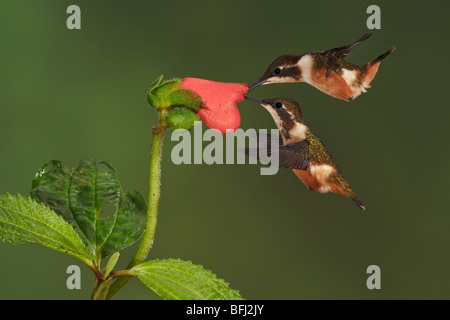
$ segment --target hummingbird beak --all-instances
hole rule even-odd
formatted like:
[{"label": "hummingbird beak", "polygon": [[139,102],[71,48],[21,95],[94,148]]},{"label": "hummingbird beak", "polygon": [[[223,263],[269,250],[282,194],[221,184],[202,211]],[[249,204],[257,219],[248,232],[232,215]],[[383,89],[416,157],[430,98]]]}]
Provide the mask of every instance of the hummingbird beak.
[{"label": "hummingbird beak", "polygon": [[264,79],[264,80],[259,81],[255,83],[250,86],[248,91],[250,91],[259,86],[262,85],[266,84],[268,81],[268,79]]},{"label": "hummingbird beak", "polygon": [[255,98],[247,96],[243,96],[245,97],[245,99],[256,102],[257,103],[263,105],[264,103],[262,100]]}]

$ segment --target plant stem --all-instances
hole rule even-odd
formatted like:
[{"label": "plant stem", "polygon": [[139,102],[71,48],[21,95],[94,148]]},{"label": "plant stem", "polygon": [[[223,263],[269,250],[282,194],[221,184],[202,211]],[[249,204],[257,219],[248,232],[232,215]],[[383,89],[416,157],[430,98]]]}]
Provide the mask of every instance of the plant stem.
[{"label": "plant stem", "polygon": [[91,263],[92,264],[88,264],[88,266],[94,273],[97,279],[98,280],[102,280],[103,278],[103,274],[101,272],[97,267],[97,266]]},{"label": "plant stem", "polygon": [[112,278],[106,280],[105,281],[97,282],[93,292],[91,296],[91,300],[105,300],[109,289],[111,284]]},{"label": "plant stem", "polygon": [[[152,133],[153,134],[151,150],[150,167],[149,190],[149,201],[148,206],[146,228],[138,249],[126,269],[130,269],[136,265],[142,263],[147,256],[150,250],[154,240],[155,231],[156,227],[161,187],[161,170],[162,148],[165,131],[168,129],[167,119],[166,121],[168,110],[162,109],[159,114],[159,123],[153,127]],[[108,300],[123,287],[131,277],[129,276],[121,276],[111,286],[106,297]]]},{"label": "plant stem", "polygon": [[113,279],[121,277],[130,276],[130,270],[119,270],[114,272],[110,275]]}]

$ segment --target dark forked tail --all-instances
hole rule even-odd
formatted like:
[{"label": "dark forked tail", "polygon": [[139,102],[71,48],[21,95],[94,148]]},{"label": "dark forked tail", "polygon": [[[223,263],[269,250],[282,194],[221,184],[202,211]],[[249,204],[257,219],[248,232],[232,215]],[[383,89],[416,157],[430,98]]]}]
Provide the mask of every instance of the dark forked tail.
[{"label": "dark forked tail", "polygon": [[365,34],[360,38],[353,43],[348,45],[344,47],[346,52],[348,53],[356,46],[362,42],[367,39],[372,35],[368,33],[366,34]]},{"label": "dark forked tail", "polygon": [[390,49],[386,52],[382,54],[373,60],[368,64],[373,65],[380,62],[381,61],[397,49],[394,47]]}]

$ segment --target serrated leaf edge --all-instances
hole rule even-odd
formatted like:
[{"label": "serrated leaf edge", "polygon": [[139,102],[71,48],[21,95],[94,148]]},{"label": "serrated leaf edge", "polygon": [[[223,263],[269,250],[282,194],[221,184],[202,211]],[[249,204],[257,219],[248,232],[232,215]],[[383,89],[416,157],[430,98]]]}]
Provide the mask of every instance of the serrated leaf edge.
[{"label": "serrated leaf edge", "polygon": [[[43,234],[39,234],[31,229],[26,229],[19,225],[13,224],[9,222],[1,220],[2,223],[13,225],[17,228],[25,231],[45,239],[49,239],[48,243],[42,241],[32,241],[27,239],[23,242],[33,242],[38,243],[52,249],[72,256],[80,260],[88,265],[92,265],[92,261],[88,258],[89,252],[82,241],[75,229],[73,229],[72,225],[66,221],[59,215],[55,212],[43,204],[38,202],[31,198],[18,195],[15,196],[8,193],[7,192],[6,197],[11,198],[16,198],[13,200],[17,201],[21,199],[27,202],[27,206],[33,202],[44,210],[48,210],[54,213],[54,218],[62,222],[74,230],[74,233],[86,251],[86,256],[80,255],[75,252],[69,251],[63,251],[59,248],[67,248],[67,246],[53,238],[47,236]],[[0,203],[0,207],[4,209],[26,217],[31,220],[35,221],[40,224],[44,225],[58,233],[64,238],[68,240],[69,243],[73,241],[62,234],[56,229],[51,225],[43,221],[37,219],[33,217],[27,216],[20,212],[9,207],[1,206]],[[16,235],[20,238],[21,234],[13,231],[11,233]],[[48,244],[50,243],[55,243],[56,245],[60,245],[60,247],[52,246]]]},{"label": "serrated leaf edge", "polygon": [[[186,263],[194,268],[200,268],[207,275],[212,278],[207,282],[213,282],[213,283],[222,285],[225,289],[230,291],[234,294],[238,296],[243,299],[239,291],[235,289],[230,288],[228,282],[218,276],[210,270],[203,267],[203,265],[195,264],[192,261],[177,259],[168,258],[170,259],[158,259],[147,261],[141,264],[134,267],[130,270],[130,274],[134,275],[139,277],[139,270],[151,269],[152,268],[156,269],[154,265],[160,262],[164,262],[177,263],[179,262]],[[176,281],[172,278],[168,277],[158,274],[158,278],[159,277],[170,280],[175,283],[181,287],[185,288],[199,297],[199,299],[207,300],[210,296],[203,296]],[[195,276],[182,271],[177,268],[173,268],[181,273],[185,273],[192,277],[197,278]],[[167,293],[177,299],[181,299],[180,298],[167,291],[167,290],[162,289]],[[170,267],[162,267],[162,266],[158,269],[170,269]],[[156,287],[163,288],[155,283],[151,283]],[[147,267],[144,265],[147,263],[151,263],[152,265]]]}]

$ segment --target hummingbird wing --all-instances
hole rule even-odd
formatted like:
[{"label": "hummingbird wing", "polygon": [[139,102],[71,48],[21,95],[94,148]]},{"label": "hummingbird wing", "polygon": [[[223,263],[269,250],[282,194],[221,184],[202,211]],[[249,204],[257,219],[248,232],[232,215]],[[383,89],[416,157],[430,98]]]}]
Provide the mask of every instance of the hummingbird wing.
[{"label": "hummingbird wing", "polygon": [[309,162],[308,152],[306,147],[308,143],[306,140],[300,142],[292,143],[285,145],[280,145],[279,150],[279,166],[284,168],[305,170],[307,169]]},{"label": "hummingbird wing", "polygon": [[372,35],[368,33],[367,33],[354,42],[350,44],[335,48],[325,51],[325,53],[331,56],[333,56],[341,59],[346,57],[351,51],[355,47],[362,42],[367,39]]},{"label": "hummingbird wing", "polygon": [[339,60],[344,58],[350,53],[353,48],[371,36],[371,34],[364,34],[361,38],[350,44],[325,51],[322,56],[324,64],[327,68],[326,77],[328,78],[331,72],[331,71],[335,71],[339,70]]},{"label": "hummingbird wing", "polygon": [[256,137],[259,144],[262,144],[262,146],[255,148],[244,148],[244,153],[248,156],[255,157],[259,160],[260,152],[265,153],[268,157],[272,157],[273,154],[277,153],[279,161],[279,166],[284,168],[306,170],[309,162],[308,155],[307,146],[308,142],[305,140],[300,142],[292,143],[284,145],[280,135],[279,138],[278,148],[273,150],[271,143],[271,139],[272,135],[268,134],[264,134],[258,133]]}]

